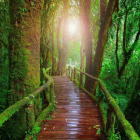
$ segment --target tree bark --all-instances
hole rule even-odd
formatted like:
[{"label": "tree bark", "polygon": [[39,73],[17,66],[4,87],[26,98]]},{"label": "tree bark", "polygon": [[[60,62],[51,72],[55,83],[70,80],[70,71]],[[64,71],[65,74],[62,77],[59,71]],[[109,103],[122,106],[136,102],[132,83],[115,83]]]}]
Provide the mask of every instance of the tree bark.
[{"label": "tree bark", "polygon": [[[98,78],[100,74],[102,65],[104,52],[106,43],[107,43],[108,32],[108,28],[109,29],[112,18],[113,10],[114,12],[115,5],[117,1],[118,0],[110,0],[107,7],[106,13],[104,17],[103,24],[101,24],[100,30],[99,32],[98,41],[96,49],[96,51],[93,64],[93,72],[92,70],[93,75],[92,73],[93,76]],[[93,82],[93,92],[95,95],[95,91],[97,84],[94,80]]]}]

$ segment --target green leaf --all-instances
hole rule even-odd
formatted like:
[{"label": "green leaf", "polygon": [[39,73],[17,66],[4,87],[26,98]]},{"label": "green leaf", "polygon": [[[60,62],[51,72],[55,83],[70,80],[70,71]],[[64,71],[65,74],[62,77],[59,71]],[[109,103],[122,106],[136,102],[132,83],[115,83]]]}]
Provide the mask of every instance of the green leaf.
[{"label": "green leaf", "polygon": [[98,135],[100,135],[101,131],[101,129],[99,128],[96,133]]}]

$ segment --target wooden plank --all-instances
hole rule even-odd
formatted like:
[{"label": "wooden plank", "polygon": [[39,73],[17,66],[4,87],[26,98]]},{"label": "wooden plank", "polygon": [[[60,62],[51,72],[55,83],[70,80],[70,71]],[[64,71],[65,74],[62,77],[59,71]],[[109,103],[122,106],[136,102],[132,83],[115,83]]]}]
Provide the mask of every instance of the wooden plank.
[{"label": "wooden plank", "polygon": [[[48,139],[49,138],[57,138],[61,139],[59,138],[64,139],[64,138],[67,139],[74,139],[81,138],[79,139],[83,138],[87,140],[90,138],[99,138],[99,136],[93,135],[84,135],[76,134],[78,135],[72,134],[74,135],[70,134],[59,134],[61,135],[53,134],[47,134],[43,132],[41,136],[38,137],[41,138],[43,137],[44,139],[44,137]],[[40,140],[40,139],[39,138],[39,140]]]},{"label": "wooden plank", "polygon": [[[43,126],[41,131],[40,132],[44,130],[45,131],[74,131],[78,132],[83,131],[93,131],[93,129],[94,129],[96,128],[86,127],[72,127],[68,126],[70,127],[66,126],[68,127],[64,126],[55,126],[55,129],[54,126]],[[95,130],[96,132],[98,131],[96,130]],[[91,128],[91,129],[90,130],[90,128]]]}]

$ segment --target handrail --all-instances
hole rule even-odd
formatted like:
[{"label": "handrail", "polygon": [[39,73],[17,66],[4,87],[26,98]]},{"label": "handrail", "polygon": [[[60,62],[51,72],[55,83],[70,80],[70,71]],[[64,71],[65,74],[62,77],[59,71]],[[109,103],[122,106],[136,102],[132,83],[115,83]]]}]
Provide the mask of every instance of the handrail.
[{"label": "handrail", "polygon": [[[103,127],[103,132],[106,133],[106,139],[109,139],[111,134],[114,133],[114,127],[115,119],[114,121],[115,115],[117,119],[119,124],[120,124],[122,129],[125,133],[125,134],[128,139],[129,140],[140,140],[140,138],[133,128],[132,126],[127,120],[122,112],[120,108],[113,97],[111,95],[108,90],[107,90],[105,85],[103,81],[102,80],[92,76],[76,68],[73,68],[69,66],[68,68],[69,76],[72,80],[73,81],[78,84],[80,88],[86,92],[89,96],[99,104],[101,110]],[[77,70],[80,74],[80,76],[81,76],[85,75],[98,82],[98,83],[100,87],[104,93],[108,103],[109,107],[108,111],[108,115],[106,117],[105,115],[103,105],[102,107],[103,100],[99,102],[99,100],[92,94],[87,91],[81,84],[80,79],[78,83],[76,79],[76,78],[76,72]],[[81,77],[80,78],[81,80]]]},{"label": "handrail", "polygon": [[[31,123],[27,124],[30,131],[34,125],[35,125],[39,126],[42,121],[51,110],[51,109],[54,105],[55,101],[54,100],[54,90],[53,79],[45,73],[50,69],[45,70],[43,67],[43,72],[44,76],[48,79],[47,83],[46,83],[34,92],[27,97],[25,97],[21,100],[17,102],[9,107],[4,111],[0,114],[0,128],[4,123],[5,122],[10,119],[10,117],[14,115],[17,111],[18,112],[24,105],[26,109],[25,109],[27,113],[27,118],[30,120],[27,120]],[[35,120],[31,120],[29,119],[33,119],[35,118],[34,115],[35,115],[34,112],[28,110],[30,110],[34,107],[32,102],[38,95],[47,88],[50,87],[51,97],[51,101],[46,109],[44,109],[40,115],[38,117],[36,121]],[[45,113],[46,112],[48,113]],[[31,116],[33,117],[30,117]]]}]

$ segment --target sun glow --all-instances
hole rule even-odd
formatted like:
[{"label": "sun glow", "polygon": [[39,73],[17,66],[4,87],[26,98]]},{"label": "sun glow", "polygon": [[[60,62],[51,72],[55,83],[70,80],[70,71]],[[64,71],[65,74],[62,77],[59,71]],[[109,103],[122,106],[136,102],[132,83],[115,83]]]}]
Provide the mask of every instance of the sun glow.
[{"label": "sun glow", "polygon": [[74,34],[75,33],[77,28],[75,24],[71,23],[69,23],[69,29],[68,29],[70,34]]}]

